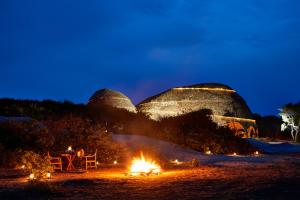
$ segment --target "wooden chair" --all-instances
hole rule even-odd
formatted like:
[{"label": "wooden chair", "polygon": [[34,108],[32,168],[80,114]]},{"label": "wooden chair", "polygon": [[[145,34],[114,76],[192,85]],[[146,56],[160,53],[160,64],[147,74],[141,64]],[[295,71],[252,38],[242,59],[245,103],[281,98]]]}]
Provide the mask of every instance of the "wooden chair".
[{"label": "wooden chair", "polygon": [[89,155],[85,156],[86,167],[86,171],[88,168],[97,168],[97,149],[93,155]]},{"label": "wooden chair", "polygon": [[48,151],[48,156],[50,163],[50,164],[53,168],[54,170],[58,170],[62,171],[62,158],[60,157],[51,157]]}]

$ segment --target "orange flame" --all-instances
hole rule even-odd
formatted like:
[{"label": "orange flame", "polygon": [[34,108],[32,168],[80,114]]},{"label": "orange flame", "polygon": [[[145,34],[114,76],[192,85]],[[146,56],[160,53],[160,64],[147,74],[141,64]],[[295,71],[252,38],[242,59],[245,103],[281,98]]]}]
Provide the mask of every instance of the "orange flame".
[{"label": "orange flame", "polygon": [[134,158],[131,165],[130,170],[131,175],[145,175],[158,174],[161,172],[161,168],[157,163],[156,165],[155,161],[145,159],[142,152],[141,153],[139,158]]}]

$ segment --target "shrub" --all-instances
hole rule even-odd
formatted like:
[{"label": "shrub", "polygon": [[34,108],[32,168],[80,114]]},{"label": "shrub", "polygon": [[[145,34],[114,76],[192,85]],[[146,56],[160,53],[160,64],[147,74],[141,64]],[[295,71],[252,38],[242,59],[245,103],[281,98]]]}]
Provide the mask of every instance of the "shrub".
[{"label": "shrub", "polygon": [[86,109],[85,105],[81,104],[75,104],[69,101],[59,102],[60,101],[46,100],[41,101],[33,100],[18,100],[6,98],[2,98],[1,100],[0,98],[0,116],[25,116],[40,120],[45,119],[54,118],[63,115],[67,113],[79,113],[83,114],[87,111],[84,109]]},{"label": "shrub", "polygon": [[96,150],[98,151],[97,158],[100,162],[110,163],[116,160],[120,161],[124,159],[124,148],[120,145],[116,143],[112,140],[111,134],[107,132],[106,128],[100,123],[96,123],[92,120],[86,117],[78,115],[66,115],[56,120],[49,120],[44,122],[47,126],[55,139],[54,145],[50,148],[51,152],[58,154],[64,152],[68,146],[72,146],[74,150],[79,149],[83,149],[88,154],[93,154]]},{"label": "shrub", "polygon": [[174,117],[164,118],[160,121],[154,121],[141,114],[137,114],[135,119],[131,121],[125,121],[123,126],[125,127],[122,133],[129,133],[149,136],[175,143],[195,150],[205,152],[208,147],[213,153],[224,154],[235,152],[242,154],[252,153],[256,149],[246,141],[234,135],[234,133],[226,127],[220,127],[211,119],[212,111],[205,109]]},{"label": "shrub", "polygon": [[43,152],[51,146],[52,146],[54,141],[54,137],[48,132],[48,129],[39,122],[35,120],[28,121],[20,122],[15,121],[11,121],[5,122],[0,124],[0,142],[6,150],[14,151],[17,149],[30,150],[34,150],[39,152]]},{"label": "shrub", "polygon": [[111,144],[104,144],[106,145],[98,144],[97,147],[98,154],[97,156],[97,160],[102,163],[113,163],[115,160],[119,162],[124,162],[122,161],[126,160],[127,155],[126,150],[123,146],[117,143],[111,142],[109,143]]},{"label": "shrub", "polygon": [[208,148],[214,153],[221,154],[225,154],[235,152],[242,154],[246,154],[254,151],[255,149],[246,141],[234,135],[234,133],[226,127],[218,127],[216,123],[212,121],[211,116],[211,110],[201,110],[196,112],[192,112],[181,116],[173,117],[162,120],[158,126],[165,127],[159,129],[165,131],[161,132],[161,137],[173,142],[193,149],[199,151],[205,152]]},{"label": "shrub", "polygon": [[27,172],[28,171],[29,173],[33,173],[36,180],[39,180],[45,177],[47,173],[49,173],[53,172],[53,169],[51,165],[50,166],[50,161],[48,157],[46,156],[42,156],[31,151],[23,151],[25,152],[20,152],[19,158],[20,160],[19,161],[20,165],[24,165]]}]

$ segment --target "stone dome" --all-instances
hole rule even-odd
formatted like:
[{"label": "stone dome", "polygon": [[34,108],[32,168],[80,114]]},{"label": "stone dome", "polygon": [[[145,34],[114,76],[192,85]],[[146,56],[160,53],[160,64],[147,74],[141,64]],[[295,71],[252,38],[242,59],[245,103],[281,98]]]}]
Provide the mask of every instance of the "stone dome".
[{"label": "stone dome", "polygon": [[108,89],[103,89],[96,91],[90,98],[88,104],[88,106],[95,106],[93,107],[102,106],[110,106],[115,108],[124,109],[128,110],[128,111],[136,113],[136,108],[131,101],[127,96],[120,92]]},{"label": "stone dome", "polygon": [[166,91],[154,96],[148,98],[137,105],[138,111],[144,113],[154,120],[158,120],[162,118],[173,116],[177,116],[183,114],[203,109],[208,109],[212,110],[214,116],[222,116],[250,119],[252,114],[250,110],[243,98],[234,90],[228,86],[223,84],[215,83],[205,83],[203,84],[199,84],[187,86],[172,88]]}]

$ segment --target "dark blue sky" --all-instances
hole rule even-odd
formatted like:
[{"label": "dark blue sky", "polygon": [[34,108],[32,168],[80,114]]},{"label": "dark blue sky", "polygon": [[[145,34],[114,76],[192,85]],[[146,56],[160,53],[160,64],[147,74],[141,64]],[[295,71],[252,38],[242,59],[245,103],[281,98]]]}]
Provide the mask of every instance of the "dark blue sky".
[{"label": "dark blue sky", "polygon": [[246,100],[252,111],[265,115],[277,113],[277,108],[288,102],[298,102],[300,98],[299,80],[300,68],[300,0],[152,0],[53,0],[47,1],[43,0],[1,0],[0,7],[0,97],[11,97],[15,98],[69,100],[80,103],[86,102],[91,94],[96,90],[104,87],[122,91],[137,103],[146,97],[171,87],[206,82],[219,82],[227,84],[239,92]]}]

